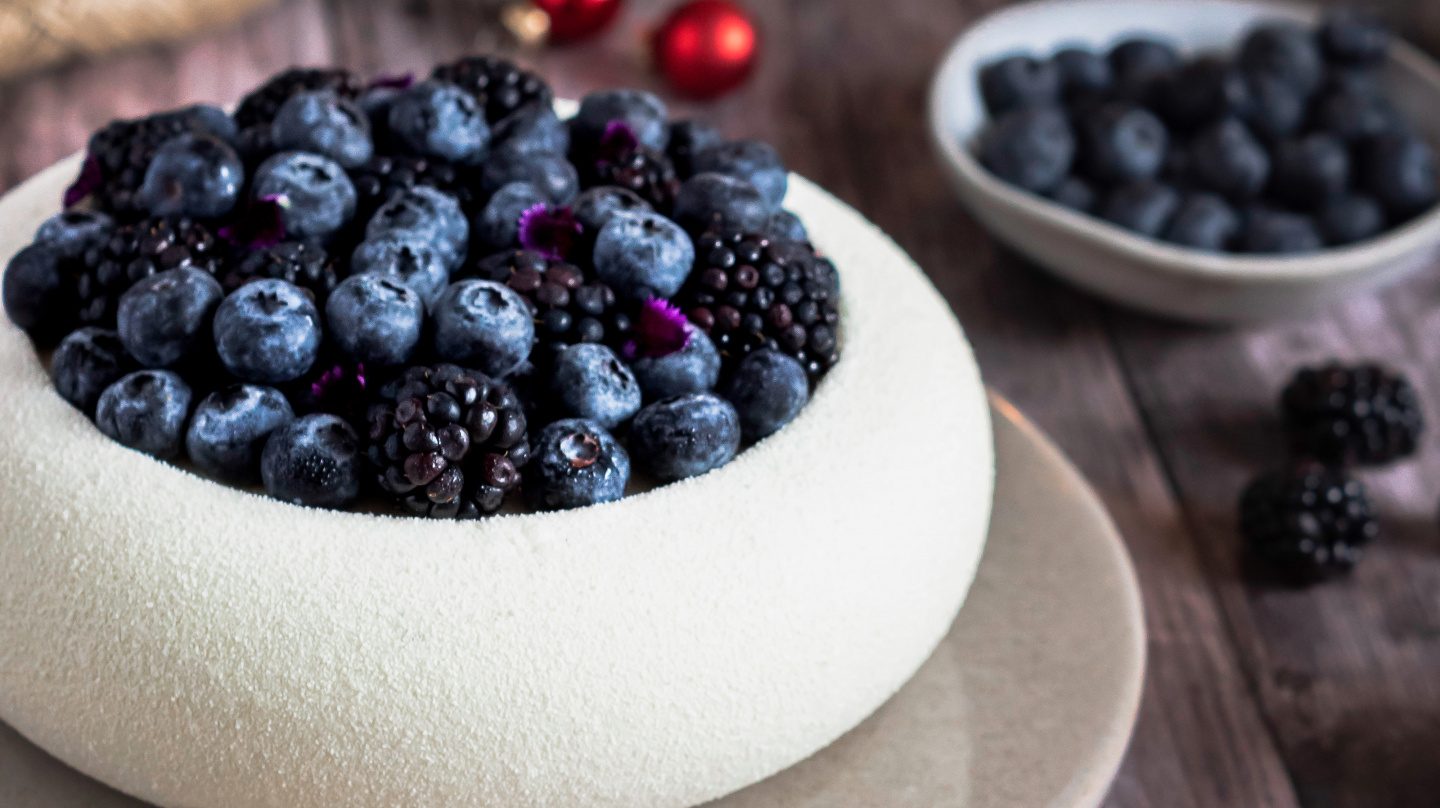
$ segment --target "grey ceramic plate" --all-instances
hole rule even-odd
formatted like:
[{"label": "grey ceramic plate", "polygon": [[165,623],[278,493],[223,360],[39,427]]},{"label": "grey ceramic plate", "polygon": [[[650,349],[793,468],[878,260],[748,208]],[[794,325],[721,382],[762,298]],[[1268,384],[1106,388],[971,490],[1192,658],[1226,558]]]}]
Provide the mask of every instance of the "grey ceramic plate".
[{"label": "grey ceramic plate", "polygon": [[[1144,629],[1138,587],[1125,548],[1098,499],[1068,461],[1008,403],[994,398],[998,482],[991,534],[974,587],[950,634],[913,680],[873,716],[829,748],[797,766],[706,808],[833,808],[837,806],[885,806],[889,808],[1092,808],[1100,803],[1123,756],[1138,707],[1144,667]],[[0,724],[0,806],[10,808],[143,808],[142,804],[74,773]]]}]

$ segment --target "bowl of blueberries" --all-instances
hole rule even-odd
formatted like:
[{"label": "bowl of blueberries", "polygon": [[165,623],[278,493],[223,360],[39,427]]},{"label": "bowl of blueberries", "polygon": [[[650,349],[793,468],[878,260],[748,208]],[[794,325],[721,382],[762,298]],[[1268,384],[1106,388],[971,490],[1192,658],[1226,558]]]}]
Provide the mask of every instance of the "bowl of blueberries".
[{"label": "bowl of blueberries", "polygon": [[1204,323],[1243,323],[1306,315],[1429,265],[1440,240],[1440,66],[1363,12],[1251,0],[1039,0],[995,12],[966,31],[950,50],[931,88],[931,132],[964,204],[996,237],[1049,271],[1100,296],[1155,314]]}]

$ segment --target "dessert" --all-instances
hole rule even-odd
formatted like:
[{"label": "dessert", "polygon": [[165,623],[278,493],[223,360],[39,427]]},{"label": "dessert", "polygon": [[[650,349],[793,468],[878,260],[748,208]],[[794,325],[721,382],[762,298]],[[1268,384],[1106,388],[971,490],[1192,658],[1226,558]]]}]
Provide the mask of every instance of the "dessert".
[{"label": "dessert", "polygon": [[1242,37],[1232,53],[1181,54],[1169,41],[1135,34],[1102,52],[1068,46],[1047,57],[1021,53],[997,59],[978,70],[979,93],[992,120],[973,145],[981,163],[1000,180],[1076,211],[1091,215],[1142,236],[1205,252],[1289,255],[1359,243],[1404,224],[1440,202],[1440,179],[1432,147],[1389,99],[1382,81],[1391,35],[1376,19],[1350,10],[1331,10],[1313,30],[1287,21],[1261,22]]},{"label": "dessert", "polygon": [[[17,474],[0,512],[0,718],[81,771],[154,803],[206,806],[437,805],[686,806],[716,797],[799,761],[859,722],[912,674],[946,630],[974,578],[988,519],[993,468],[985,395],[967,346],[945,304],[898,248],[864,220],[804,180],[788,175],[784,217],[752,179],[773,184],[776,171],[748,147],[724,162],[748,178],[703,173],[676,189],[670,217],[653,212],[667,179],[640,164],[695,161],[709,138],[701,127],[671,127],[644,96],[605,94],[581,104],[572,124],[532,104],[549,94],[494,60],[452,68],[467,78],[364,91],[332,73],[288,74],[242,105],[234,147],[247,177],[231,220],[154,215],[137,207],[171,199],[168,183],[147,195],[90,164],[80,196],[131,201],[44,225],[45,248],[28,245],[83,160],[62,163],[0,201],[6,286],[20,282],[37,307],[6,304],[15,322],[1,324],[0,456]],[[694,240],[718,222],[721,252],[798,262],[798,294],[756,270],[752,295],[701,299],[668,220]],[[623,140],[634,180],[559,204],[589,180],[551,149],[560,132]],[[274,152],[275,115],[298,87],[327,94],[318,118],[338,136],[305,141],[330,153]],[[363,164],[347,170],[349,105],[401,131]],[[474,165],[474,107],[519,142]],[[448,136],[405,124],[412,104],[460,127]],[[229,141],[207,113],[174,136]],[[706,268],[748,286],[753,276],[708,253]],[[515,167],[486,168],[527,156],[523,191],[505,192]],[[845,284],[827,296],[821,260],[833,261]],[[76,306],[73,322],[42,316],[55,300]],[[230,176],[230,160],[196,162],[210,178]],[[112,236],[97,250],[87,235],[109,228]],[[700,308],[730,326],[706,330]],[[640,287],[675,291],[669,305]]]}]

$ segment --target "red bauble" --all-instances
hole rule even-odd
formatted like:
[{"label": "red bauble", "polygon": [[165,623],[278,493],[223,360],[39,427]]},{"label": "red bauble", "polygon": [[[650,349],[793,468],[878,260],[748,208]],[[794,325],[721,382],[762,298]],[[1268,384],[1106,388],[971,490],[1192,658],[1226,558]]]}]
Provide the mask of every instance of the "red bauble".
[{"label": "red bauble", "polygon": [[758,56],[760,39],[756,24],[749,13],[729,0],[690,0],[674,9],[653,35],[652,47],[655,64],[677,91],[698,98],[713,98],[738,87],[751,73]]},{"label": "red bauble", "polygon": [[556,43],[573,42],[587,38],[599,32],[612,22],[620,10],[623,0],[532,0],[533,4],[547,14],[550,23],[548,33],[549,41]]}]

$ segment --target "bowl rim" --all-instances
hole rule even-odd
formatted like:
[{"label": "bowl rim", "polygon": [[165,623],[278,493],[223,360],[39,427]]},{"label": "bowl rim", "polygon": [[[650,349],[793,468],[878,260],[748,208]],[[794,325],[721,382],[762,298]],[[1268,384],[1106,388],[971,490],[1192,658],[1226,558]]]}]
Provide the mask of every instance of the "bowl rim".
[{"label": "bowl rim", "polygon": [[[931,139],[955,179],[982,197],[984,202],[960,196],[971,210],[985,204],[999,204],[1072,237],[1103,245],[1113,252],[1180,275],[1226,281],[1251,279],[1275,282],[1309,283],[1368,275],[1381,266],[1440,243],[1440,204],[1402,225],[1358,244],[1289,256],[1254,256],[1187,249],[1127,231],[1098,217],[1069,209],[1040,196],[1012,186],[987,172],[948,126],[953,86],[977,66],[966,51],[995,24],[1005,20],[1039,14],[1060,7],[1128,5],[1154,7],[1183,4],[1187,9],[1223,13],[1240,7],[1265,10],[1295,22],[1313,22],[1321,10],[1317,7],[1281,0],[1030,0],[989,13],[973,22],[948,46],[930,82],[928,108]],[[1435,90],[1440,100],[1440,64],[1413,45],[1397,36],[1391,46],[1390,61]],[[1118,26],[1115,33],[1140,32],[1140,26]]]}]

